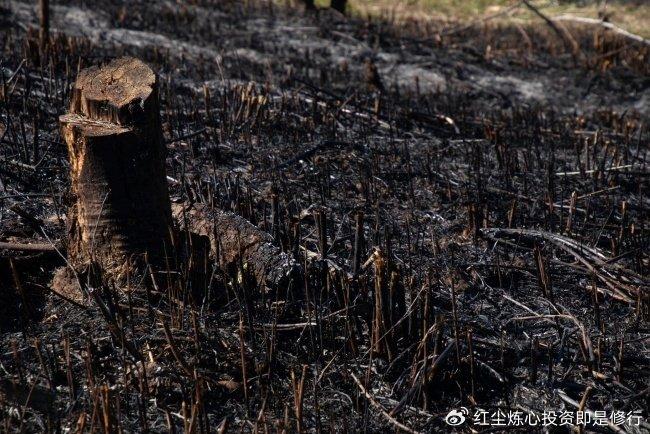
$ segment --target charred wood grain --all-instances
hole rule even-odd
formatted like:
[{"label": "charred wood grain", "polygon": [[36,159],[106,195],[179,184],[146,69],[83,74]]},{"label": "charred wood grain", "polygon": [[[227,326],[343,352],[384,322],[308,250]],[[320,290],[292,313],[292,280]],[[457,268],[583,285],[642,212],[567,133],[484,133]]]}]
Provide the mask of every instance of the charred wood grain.
[{"label": "charred wood grain", "polygon": [[209,237],[212,255],[219,263],[221,267],[228,271],[237,271],[240,267],[246,269],[258,284],[274,289],[278,289],[288,284],[300,271],[300,267],[290,255],[282,251],[270,234],[261,230],[244,218],[233,213],[217,209],[212,209],[202,204],[194,204],[188,207],[176,203],[173,207],[173,213],[184,229],[199,235]]}]

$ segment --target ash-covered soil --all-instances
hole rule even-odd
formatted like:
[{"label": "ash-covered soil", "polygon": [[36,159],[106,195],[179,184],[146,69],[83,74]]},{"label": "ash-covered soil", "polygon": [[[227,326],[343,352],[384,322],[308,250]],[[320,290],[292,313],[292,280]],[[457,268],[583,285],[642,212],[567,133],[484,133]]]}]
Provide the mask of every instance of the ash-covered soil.
[{"label": "ash-covered soil", "polygon": [[[103,2],[57,1],[52,7],[52,39],[48,50],[39,50],[35,31],[38,21],[34,2],[0,2],[1,93],[0,98],[0,243],[44,245],[43,252],[0,249],[0,426],[8,432],[74,431],[231,432],[314,432],[461,431],[502,429],[465,424],[451,428],[443,419],[453,409],[533,413],[585,410],[648,416],[649,190],[650,49],[591,27],[570,29],[579,49],[571,51],[544,25],[514,29],[485,23],[443,34],[422,24],[349,19],[326,9],[313,14],[252,2]],[[160,75],[163,134],[168,145],[167,172],[173,202],[189,207],[194,203],[235,212],[272,235],[282,249],[304,265],[305,275],[283,288],[259,288],[246,279],[246,269],[223,271],[217,257],[206,261],[202,275],[181,276],[178,286],[165,291],[95,283],[93,288],[110,308],[108,317],[79,293],[53,294],[51,282],[55,269],[64,265],[69,163],[58,129],[58,116],[66,112],[71,84],[79,70],[125,54],[145,60]],[[625,422],[589,426],[592,431],[648,432],[650,425]],[[544,428],[512,425],[509,430],[540,431]],[[569,432],[571,424],[551,428]]]}]

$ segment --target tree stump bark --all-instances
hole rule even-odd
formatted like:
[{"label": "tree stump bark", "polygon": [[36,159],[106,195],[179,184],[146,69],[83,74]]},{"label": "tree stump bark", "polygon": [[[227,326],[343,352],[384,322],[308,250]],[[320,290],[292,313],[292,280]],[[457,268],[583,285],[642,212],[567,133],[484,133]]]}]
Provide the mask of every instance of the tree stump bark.
[{"label": "tree stump bark", "polygon": [[151,264],[164,259],[166,249],[171,252],[171,209],[165,171],[166,149],[162,139],[159,111],[157,76],[145,63],[133,58],[119,58],[100,68],[94,67],[81,71],[74,85],[69,113],[60,117],[62,135],[67,145],[70,162],[71,188],[75,201],[69,212],[69,235],[68,260],[76,267],[92,262],[97,264],[106,272],[119,272],[128,259],[141,258],[145,255]]}]

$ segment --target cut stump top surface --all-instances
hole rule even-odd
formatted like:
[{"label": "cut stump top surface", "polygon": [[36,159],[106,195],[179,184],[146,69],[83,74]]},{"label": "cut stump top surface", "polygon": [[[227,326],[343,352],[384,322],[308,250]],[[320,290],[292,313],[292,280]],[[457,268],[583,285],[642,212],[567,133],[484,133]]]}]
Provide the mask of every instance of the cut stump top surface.
[{"label": "cut stump top surface", "polygon": [[85,69],[80,72],[74,85],[70,109],[70,113],[79,115],[93,121],[105,121],[120,125],[130,125],[147,122],[147,113],[157,109],[157,107],[148,107],[151,103],[155,103],[155,98],[151,98],[156,90],[157,82],[157,77],[150,67],[138,59],[130,57],[123,57],[113,60],[104,67],[92,67]]}]

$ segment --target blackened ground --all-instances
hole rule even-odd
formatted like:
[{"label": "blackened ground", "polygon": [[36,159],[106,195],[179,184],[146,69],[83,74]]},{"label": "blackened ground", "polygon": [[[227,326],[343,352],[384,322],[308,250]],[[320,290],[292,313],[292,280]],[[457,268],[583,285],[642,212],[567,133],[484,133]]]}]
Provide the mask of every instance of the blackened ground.
[{"label": "blackened ground", "polygon": [[[6,430],[107,429],[167,431],[169,427],[207,432],[226,420],[232,432],[270,429],[386,432],[396,427],[376,406],[416,431],[449,430],[443,416],[461,406],[490,410],[575,410],[564,396],[579,402],[589,387],[588,410],[646,411],[649,370],[648,340],[648,159],[650,99],[648,48],[587,27],[570,29],[581,50],[569,54],[555,34],[543,25],[517,29],[486,24],[438,38],[436,29],[420,25],[346,19],[331,11],[308,14],[252,2],[101,2],[53,2],[51,49],[40,53],[35,41],[35,4],[9,0],[0,4],[2,89],[0,105],[0,242],[64,243],[68,165],[56,118],[66,111],[70,85],[79,69],[121,55],[134,55],[150,63],[161,76],[162,118],[169,151],[167,172],[174,202],[199,202],[235,212],[273,235],[282,248],[308,267],[305,278],[275,292],[253,286],[245,275],[220,273],[218,263],[206,263],[203,276],[184,274],[165,292],[96,287],[110,311],[108,318],[79,294],[66,294],[82,307],[47,291],[53,270],[65,262],[54,252],[26,256],[13,250],[1,252],[0,277],[0,409]],[[353,277],[355,217],[364,211],[359,262],[367,265]],[[320,261],[322,244],[317,216],[326,216],[327,261]],[[10,210],[14,204],[42,223],[45,232]],[[304,371],[302,417],[294,400]],[[126,339],[137,348],[143,361],[128,353]],[[121,339],[110,333],[109,323],[124,331]],[[354,378],[363,383],[374,404],[362,393]],[[642,433],[648,426],[623,428]]]}]

